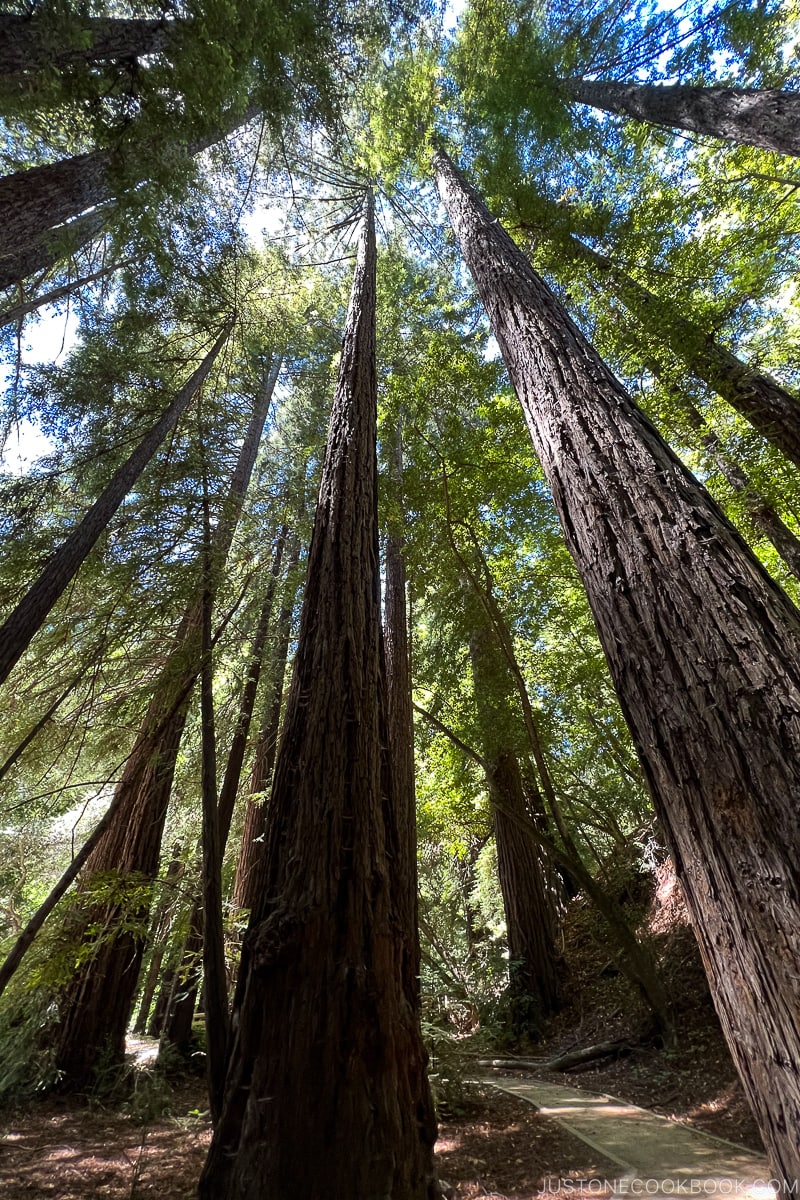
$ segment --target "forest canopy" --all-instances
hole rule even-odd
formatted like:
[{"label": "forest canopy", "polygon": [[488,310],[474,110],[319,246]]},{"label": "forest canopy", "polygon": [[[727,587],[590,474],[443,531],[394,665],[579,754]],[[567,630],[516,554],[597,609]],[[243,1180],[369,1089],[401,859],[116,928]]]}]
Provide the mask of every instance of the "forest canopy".
[{"label": "forest canopy", "polygon": [[723,1029],[778,1178],[800,1176],[797,763],[800,737],[800,301],[797,294],[800,117],[798,8],[789,2],[468,0],[465,4],[207,0],[163,4],[9,0],[0,6],[0,334],[4,374],[0,494],[1,870],[0,1098],[102,1088],[123,1065],[128,1028],[160,1038],[162,1056],[191,1054],[201,992],[214,1136],[200,1195],[433,1198],[435,1120],[420,1024],[448,1039],[479,1028],[534,1040],[565,999],[561,933],[569,899],[586,898],[659,1044],[675,1044],[674,1002],[651,945],[621,900],[611,864],[673,856]]}]

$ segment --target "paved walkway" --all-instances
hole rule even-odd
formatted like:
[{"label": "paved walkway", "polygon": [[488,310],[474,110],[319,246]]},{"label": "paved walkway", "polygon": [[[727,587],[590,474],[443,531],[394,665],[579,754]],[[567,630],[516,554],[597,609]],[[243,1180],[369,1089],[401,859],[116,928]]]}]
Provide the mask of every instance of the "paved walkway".
[{"label": "paved walkway", "polygon": [[[535,1079],[494,1073],[485,1075],[483,1082],[527,1101],[619,1167],[610,1185],[614,1196],[650,1197],[675,1196],[683,1197],[726,1196],[760,1200],[773,1200],[775,1192],[769,1183],[771,1174],[766,1160],[751,1150],[684,1126],[659,1115],[614,1098]],[[583,1181],[583,1186],[572,1193],[587,1196],[600,1191],[599,1181]]]}]

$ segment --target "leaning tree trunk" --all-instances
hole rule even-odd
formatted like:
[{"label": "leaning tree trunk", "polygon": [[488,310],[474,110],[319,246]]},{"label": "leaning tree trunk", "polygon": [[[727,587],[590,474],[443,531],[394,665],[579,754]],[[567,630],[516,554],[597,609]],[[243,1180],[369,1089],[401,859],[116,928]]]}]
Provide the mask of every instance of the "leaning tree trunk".
[{"label": "leaning tree trunk", "polygon": [[[145,719],[116,789],[115,800],[121,804],[113,822],[89,858],[82,876],[85,891],[95,875],[110,872],[148,884],[157,871],[162,835],[178,751],[193,687],[201,668],[202,597],[198,596],[184,614],[173,648],[156,683]],[[68,936],[79,942],[92,941],[91,926],[105,925],[110,931],[78,970],[61,999],[61,1021],[56,1058],[66,1088],[91,1087],[100,1062],[117,1063],[123,1059],[126,1026],[135,997],[144,944],[143,938],[126,927],[131,919],[146,920],[147,903],[134,913],[124,912],[119,906],[93,920],[85,912],[68,917]],[[239,455],[221,517],[214,533],[212,557],[213,586],[218,584],[242,508],[279,369],[279,363],[271,368],[260,392]]]},{"label": "leaning tree trunk", "polygon": [[602,272],[612,293],[645,328],[648,334],[657,337],[685,365],[688,371],[711,388],[796,465],[800,467],[800,401],[774,378],[750,366],[717,342],[709,332],[681,313],[674,303],[650,291],[617,265],[611,257],[600,253],[573,236],[569,236],[564,243],[565,250],[578,261],[587,263]]},{"label": "leaning tree trunk", "polygon": [[399,835],[392,792],[381,633],[376,481],[375,248],[372,197],[367,200],[320,489],[294,673],[274,779],[257,900],[246,939],[233,1013],[233,1036],[224,1107],[199,1187],[203,1200],[296,1200],[420,1200],[437,1195],[431,1155],[435,1133],[415,996],[407,993],[401,967],[408,934],[401,921],[407,882],[396,877]]},{"label": "leaning tree trunk", "polygon": [[0,251],[0,289],[4,290],[11,287],[27,277],[38,272],[48,271],[61,261],[66,259],[103,232],[110,215],[110,206],[102,206],[78,217],[68,223],[49,230],[39,238],[21,248],[8,247],[5,252]]},{"label": "leaning tree trunk", "polygon": [[134,59],[159,52],[168,46],[184,23],[159,20],[69,16],[48,17],[5,14],[0,16],[0,76],[102,61]]},{"label": "leaning tree trunk", "polygon": [[5,681],[56,603],[73,579],[100,536],[166,436],[183,413],[207,377],[230,332],[229,324],[220,335],[214,345],[166,410],[129,457],[117,470],[98,499],[48,563],[39,577],[0,628],[0,684]]},{"label": "leaning tree trunk", "polygon": [[[498,875],[506,920],[510,964],[509,983],[521,1017],[528,1024],[536,1024],[540,1018],[556,1012],[559,1006],[561,964],[557,946],[559,920],[556,894],[548,887],[547,872],[542,849],[529,837],[521,836],[520,825],[528,815],[521,773],[509,730],[514,729],[509,699],[513,684],[483,614],[473,596],[467,595],[468,618],[472,626],[469,642],[475,698],[479,716],[487,784],[493,806]],[[535,1012],[524,1013],[524,999],[533,1004]]]},{"label": "leaning tree trunk", "polygon": [[800,93],[769,89],[750,89],[680,85],[648,85],[606,80],[569,80],[562,85],[568,97],[579,102],[642,122],[686,130],[721,139],[796,156],[800,155]]},{"label": "leaning tree trunk", "polygon": [[284,687],[293,615],[298,586],[292,577],[300,556],[300,543],[296,534],[292,534],[288,565],[285,580],[286,591],[278,621],[276,642],[271,664],[270,695],[263,723],[258,734],[248,793],[248,801],[234,881],[232,903],[234,909],[251,911],[255,901],[257,875],[256,866],[260,858],[267,813],[265,795],[271,780],[275,761],[284,693]]},{"label": "leaning tree trunk", "polygon": [[497,337],[555,500],[570,551],[583,578],[610,668],[684,889],[722,1026],[777,1172],[790,1181],[800,1176],[800,1035],[795,1017],[800,1005],[800,830],[795,813],[800,771],[800,616],[701,486],[666,446],[473,190],[441,151],[435,158],[439,189]]},{"label": "leaning tree trunk", "polygon": [[152,176],[154,163],[167,170],[171,162],[182,154],[193,156],[220,140],[256,115],[258,110],[252,106],[231,116],[225,127],[183,143],[169,141],[158,147],[140,145],[130,135],[122,147],[114,150],[101,148],[80,155],[33,167],[0,177],[0,210],[4,214],[0,233],[0,265],[6,256],[16,255],[23,248],[46,237],[65,222],[131,189]]},{"label": "leaning tree trunk", "polygon": [[166,948],[166,942],[177,902],[176,890],[184,871],[180,845],[176,842],[172,852],[173,856],[169,864],[164,881],[161,900],[151,921],[149,940],[153,947],[147,969],[145,982],[140,999],[138,1013],[133,1032],[140,1034],[145,1034],[151,1009],[163,962]]},{"label": "leaning tree trunk", "polygon": [[86,286],[101,279],[107,278],[129,264],[132,260],[127,260],[123,262],[113,262],[86,275],[74,279],[48,291],[40,293],[31,299],[22,301],[0,310],[0,328],[22,321],[24,317],[44,306],[55,303],[59,300],[71,295]]}]

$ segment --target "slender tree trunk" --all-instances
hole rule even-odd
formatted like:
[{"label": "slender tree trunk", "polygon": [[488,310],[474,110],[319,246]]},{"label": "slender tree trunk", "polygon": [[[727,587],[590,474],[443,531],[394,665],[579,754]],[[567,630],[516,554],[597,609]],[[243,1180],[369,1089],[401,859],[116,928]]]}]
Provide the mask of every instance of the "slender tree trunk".
[{"label": "slender tree trunk", "polygon": [[408,995],[402,970],[407,933],[401,922],[406,881],[395,879],[399,836],[392,793],[381,633],[376,489],[375,248],[372,197],[367,200],[316,515],[295,668],[273,786],[258,899],[245,942],[233,1016],[234,1029],[223,1113],[199,1187],[203,1200],[296,1200],[419,1200],[436,1195],[432,1159],[434,1128],[415,995]]},{"label": "slender tree trunk", "polygon": [[582,103],[643,122],[691,131],[716,138],[766,149],[793,156],[800,155],[800,93],[769,89],[764,90],[680,85],[651,85],[602,80],[570,80],[563,85],[568,97]]},{"label": "slender tree trunk", "polygon": [[39,294],[33,299],[18,303],[0,311],[0,327],[20,321],[27,315],[46,305],[51,304],[102,278],[106,278],[120,270],[123,266],[127,265],[133,260],[126,260],[126,262],[116,262],[50,290]]},{"label": "slender tree trunk", "polygon": [[[94,850],[84,870],[84,888],[90,886],[94,874],[111,871],[147,882],[155,876],[176,760],[193,686],[201,669],[202,604],[199,596],[185,612],[173,649],[155,685],[149,708],[115,794],[122,799],[113,823]],[[80,967],[62,998],[57,1063],[64,1075],[64,1087],[80,1088],[91,1086],[99,1061],[121,1062],[128,1018],[133,1005],[143,950],[143,939],[125,931],[121,918],[132,916],[116,911],[94,925],[120,926],[120,933],[106,938],[86,964]],[[276,363],[269,371],[257,400],[234,471],[225,505],[214,533],[211,571],[216,590],[240,515],[280,365]],[[91,940],[91,920],[81,915],[75,937]]]},{"label": "slender tree trunk", "polygon": [[216,740],[213,689],[212,631],[212,591],[213,583],[212,544],[207,491],[204,497],[204,560],[202,607],[202,654],[200,679],[202,764],[201,774],[202,824],[203,970],[205,990],[206,1063],[211,1117],[215,1125],[220,1115],[225,1076],[225,1050],[227,1041],[228,1011],[222,902],[222,847],[218,816]]},{"label": "slender tree trunk", "polygon": [[87,17],[73,17],[63,20],[7,14],[0,16],[0,76],[100,61],[134,59],[159,52],[169,46],[180,23],[157,20]]},{"label": "slender tree trunk", "polygon": [[155,425],[151,428],[127,460],[119,467],[101,495],[80,523],[50,560],[39,577],[0,628],[0,683],[5,681],[58,600],[73,579],[125,497],[134,485],[169,431],[176,423],[207,377],[230,332],[228,325],[220,335],[214,345]]},{"label": "slender tree trunk", "polygon": [[267,808],[264,795],[270,784],[276,755],[284,693],[284,686],[293,614],[296,600],[297,586],[293,579],[293,574],[299,560],[300,544],[296,535],[292,535],[286,579],[286,591],[278,621],[276,645],[273,658],[271,680],[271,696],[265,712],[265,721],[259,731],[248,793],[249,798],[245,818],[240,851],[237,863],[232,898],[233,907],[239,911],[252,909],[256,898],[256,865],[260,859],[265,829]]},{"label": "slender tree trunk", "polygon": [[[390,531],[386,537],[385,560],[384,639],[386,666],[389,737],[399,837],[397,879],[407,884],[404,921],[407,934],[406,949],[417,957],[404,963],[407,989],[419,988],[418,889],[414,738],[411,673],[409,651],[407,583],[402,536],[396,531]],[[402,480],[402,435],[399,423],[396,431],[392,469],[398,483]]]},{"label": "slender tree trunk", "polygon": [[559,1006],[561,963],[556,944],[559,924],[555,893],[549,888],[542,850],[531,838],[522,837],[512,814],[525,818],[527,809],[520,769],[513,745],[509,745],[513,723],[509,702],[511,680],[480,609],[474,596],[467,594],[467,609],[472,629],[469,641],[475,698],[480,720],[487,783],[494,808],[494,825],[500,886],[505,910],[510,964],[509,980],[514,997],[521,1002],[527,996],[538,1011],[526,1014],[520,1002],[520,1015],[526,1024],[537,1024],[542,1017],[556,1012]]},{"label": "slender tree trunk", "polygon": [[800,467],[800,402],[772,377],[751,367],[716,341],[710,333],[683,315],[674,304],[650,291],[615,264],[613,259],[596,251],[572,235],[564,242],[567,253],[601,271],[611,290],[648,332],[658,337],[692,374],[710,387],[796,465]]},{"label": "slender tree trunk", "polygon": [[9,246],[4,251],[0,247],[0,289],[5,290],[37,272],[49,270],[60,261],[67,258],[103,231],[110,214],[110,207],[104,206],[81,215],[68,223],[49,230],[40,237],[21,248]]},{"label": "slender tree trunk", "polygon": [[[220,863],[224,856],[235,804],[261,671],[276,584],[288,530],[284,525],[277,538],[272,566],[254,638],[237,720],[224,774],[217,810]],[[199,894],[192,905],[186,948],[183,955],[182,968],[186,975],[187,985],[181,994],[173,997],[160,1032],[162,1046],[168,1046],[185,1056],[189,1053],[193,1017],[200,977],[200,967],[197,950],[205,946],[203,917],[204,901]]]},{"label": "slender tree trunk", "polygon": [[795,1016],[800,1006],[800,834],[795,812],[800,772],[800,616],[701,486],[674,456],[593,350],[505,232],[441,152],[435,164],[441,194],[486,307],[555,500],[570,550],[581,573],[611,670],[685,892],[722,1026],[778,1175],[790,1180],[800,1177],[800,1040]]},{"label": "slender tree trunk", "polygon": [[790,572],[800,581],[800,540],[785,523],[773,506],[754,484],[740,464],[727,453],[719,437],[692,403],[687,400],[679,402],[693,430],[699,435],[702,446],[733,490],[743,498],[750,519],[755,527],[772,545]]},{"label": "slender tree trunk", "polygon": [[180,844],[173,846],[173,856],[167,869],[161,901],[152,920],[149,940],[153,948],[141,997],[134,1032],[138,1034],[145,1033],[166,949],[165,943],[175,906],[175,886],[180,880],[184,870]]},{"label": "slender tree trunk", "polygon": [[0,210],[4,215],[0,233],[0,260],[44,238],[62,224],[130,189],[151,177],[154,160],[167,165],[180,151],[192,157],[221,139],[256,115],[257,109],[251,107],[230,118],[228,126],[185,143],[167,142],[159,148],[137,145],[134,133],[120,150],[97,149],[81,155],[26,169],[0,177]]}]

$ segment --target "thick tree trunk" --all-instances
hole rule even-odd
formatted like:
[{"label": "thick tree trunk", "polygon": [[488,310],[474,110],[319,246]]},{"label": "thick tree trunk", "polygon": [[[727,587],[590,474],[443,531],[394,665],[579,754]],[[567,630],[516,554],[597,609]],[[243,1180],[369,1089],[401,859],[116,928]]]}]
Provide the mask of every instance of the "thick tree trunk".
[{"label": "thick tree trunk", "polygon": [[5,681],[56,603],[74,577],[127,494],[136,482],[169,431],[175,424],[207,377],[231,330],[227,326],[199,366],[130,456],[117,470],[98,499],[48,563],[39,577],[0,628],[0,683]]},{"label": "thick tree trunk", "polygon": [[4,214],[0,235],[0,261],[45,238],[57,227],[152,177],[154,163],[158,162],[163,170],[178,153],[194,156],[223,138],[256,115],[257,109],[252,107],[231,117],[227,126],[183,144],[168,142],[158,147],[139,146],[132,135],[122,148],[114,151],[103,148],[73,157],[26,169],[0,177],[0,210]]},{"label": "thick tree trunk", "polygon": [[[121,804],[114,821],[91,855],[83,873],[85,889],[97,873],[112,872],[148,883],[155,875],[176,760],[193,686],[201,669],[202,604],[199,596],[185,612],[173,649],[157,681],[144,722],[115,793]],[[142,911],[132,914],[113,909],[93,922],[85,913],[77,920],[77,938],[92,939],[87,929],[92,923],[111,929],[88,962],[80,967],[61,1000],[62,1024],[59,1033],[57,1064],[64,1074],[64,1087],[75,1088],[91,1087],[99,1062],[121,1062],[128,1018],[134,1001],[143,950],[143,939],[125,931],[121,918],[146,918],[146,903]],[[223,510],[214,533],[211,570],[213,587],[217,586],[240,515],[280,365],[272,367],[259,394],[235,468]]]},{"label": "thick tree trunk", "polygon": [[406,881],[395,879],[399,836],[392,792],[381,637],[376,485],[375,252],[373,207],[369,196],[352,291],[309,560],[309,571],[294,673],[274,779],[258,898],[247,935],[233,1015],[234,1030],[224,1107],[199,1188],[204,1200],[296,1200],[419,1200],[436,1195],[432,1159],[434,1128],[415,996],[407,993],[401,967],[407,934],[400,920]]},{"label": "thick tree trunk", "polygon": [[62,260],[67,258],[103,231],[110,214],[108,205],[84,214],[68,223],[49,230],[39,238],[20,249],[10,246],[4,251],[0,248],[0,291],[9,288],[37,272],[49,270]]},{"label": "thick tree trunk", "polygon": [[800,1041],[796,1017],[800,1002],[800,834],[796,816],[800,761],[800,616],[707,494],[662,441],[504,231],[442,153],[435,158],[439,189],[489,315],[554,497],[569,547],[585,584],[609,664],[684,889],[722,1026],[778,1175],[792,1181],[800,1176]]},{"label": "thick tree trunk", "polygon": [[135,59],[164,50],[174,38],[176,23],[158,20],[87,17],[72,17],[65,20],[7,14],[0,16],[0,76],[100,61]]},{"label": "thick tree trunk", "polygon": [[[509,983],[519,1005],[521,1021],[534,1026],[543,1017],[558,1011],[560,994],[560,957],[557,950],[558,918],[555,893],[548,887],[546,866],[541,846],[521,835],[520,826],[529,817],[520,769],[511,738],[513,723],[509,702],[512,681],[474,597],[467,595],[468,618],[473,626],[469,641],[475,697],[482,733],[482,754],[490,796],[493,804],[498,873],[506,920],[510,964]],[[522,1002],[526,996],[536,1011],[524,1012]]]},{"label": "thick tree trunk", "polygon": [[651,85],[602,80],[571,80],[563,84],[567,95],[573,100],[643,122],[691,131],[712,137],[762,148],[793,156],[800,155],[800,93],[769,89],[764,90],[680,85]]},{"label": "thick tree trunk", "polygon": [[270,784],[275,761],[284,693],[284,686],[293,614],[298,586],[292,576],[299,560],[300,544],[296,535],[292,534],[285,585],[286,589],[278,622],[276,644],[271,665],[270,698],[265,714],[265,719],[259,732],[248,791],[248,801],[233,888],[232,902],[234,909],[251,911],[254,905],[257,875],[256,865],[260,859],[265,829],[267,809],[264,795]]},{"label": "thick tree trunk", "polygon": [[674,304],[650,291],[615,264],[613,259],[596,251],[571,235],[566,242],[567,252],[601,271],[611,290],[626,308],[680,360],[694,376],[704,382],[789,458],[795,465],[800,466],[800,402],[772,377],[751,367],[716,341],[708,332],[680,313]]}]

